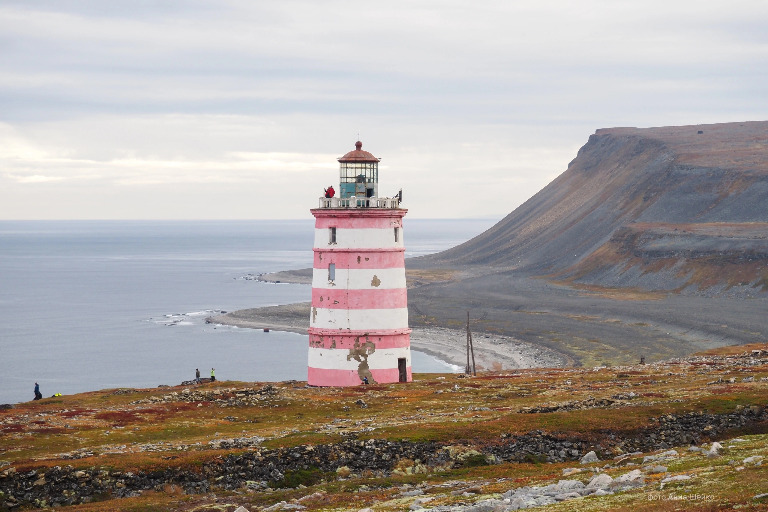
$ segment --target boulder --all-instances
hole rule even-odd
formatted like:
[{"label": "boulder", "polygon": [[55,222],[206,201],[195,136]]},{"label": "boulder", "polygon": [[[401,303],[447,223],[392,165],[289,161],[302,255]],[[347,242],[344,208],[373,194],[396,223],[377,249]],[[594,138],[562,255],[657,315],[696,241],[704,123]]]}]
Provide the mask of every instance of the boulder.
[{"label": "boulder", "polygon": [[605,473],[601,473],[593,477],[590,481],[586,486],[586,490],[599,489],[605,489],[609,487],[613,480],[614,479]]},{"label": "boulder", "polygon": [[610,484],[610,488],[614,490],[625,490],[631,488],[643,486],[645,483],[645,475],[640,470],[636,469],[620,476],[614,479]]}]

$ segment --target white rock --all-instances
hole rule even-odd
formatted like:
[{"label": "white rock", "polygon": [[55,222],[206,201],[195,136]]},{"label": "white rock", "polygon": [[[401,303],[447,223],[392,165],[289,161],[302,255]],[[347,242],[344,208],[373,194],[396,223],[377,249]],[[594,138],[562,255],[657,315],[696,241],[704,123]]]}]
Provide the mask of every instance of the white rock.
[{"label": "white rock", "polygon": [[680,481],[690,480],[692,476],[686,475],[674,475],[676,476],[671,476],[663,479],[661,482],[663,484],[671,482]]},{"label": "white rock", "polygon": [[556,484],[555,488],[559,491],[563,492],[578,489],[582,489],[586,486],[580,481],[576,480],[561,480]]},{"label": "white rock", "polygon": [[553,496],[561,492],[556,484],[551,484],[541,487],[534,487],[533,489],[540,495],[546,495]]},{"label": "white rock", "polygon": [[243,506],[239,506],[234,512],[249,512],[249,510]]},{"label": "white rock", "polygon": [[586,464],[595,462],[599,462],[600,460],[595,452],[596,451],[590,451],[581,458],[580,461],[581,464]]},{"label": "white rock", "polygon": [[620,488],[635,487],[644,485],[645,481],[645,476],[640,470],[636,469],[620,476],[613,480],[610,485],[611,488]]},{"label": "white rock", "polygon": [[493,512],[497,510],[502,510],[506,504],[500,500],[494,499],[489,499],[478,502],[464,509],[467,512]]},{"label": "white rock", "polygon": [[650,462],[661,461],[670,459],[680,456],[676,450],[669,450],[659,454],[646,456],[643,459],[643,464]]},{"label": "white rock", "polygon": [[557,502],[554,497],[548,496],[539,496],[534,499],[536,506],[550,505],[553,504]]},{"label": "white rock", "polygon": [[556,501],[565,501],[570,499],[581,498],[582,496],[580,493],[576,492],[567,492],[569,493],[564,493],[553,496]]},{"label": "white rock", "polygon": [[587,483],[586,489],[593,489],[606,488],[610,485],[613,480],[614,479],[607,474],[601,473],[592,478],[588,484]]},{"label": "white rock", "polygon": [[760,464],[762,461],[764,457],[762,456],[752,456],[745,458],[743,461],[744,464]]}]

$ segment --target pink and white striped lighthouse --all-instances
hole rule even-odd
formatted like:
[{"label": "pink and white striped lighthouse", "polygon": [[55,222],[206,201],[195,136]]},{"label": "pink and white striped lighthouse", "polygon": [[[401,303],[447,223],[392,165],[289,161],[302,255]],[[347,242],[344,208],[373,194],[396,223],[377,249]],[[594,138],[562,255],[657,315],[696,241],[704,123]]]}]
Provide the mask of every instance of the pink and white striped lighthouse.
[{"label": "pink and white striped lighthouse", "polygon": [[400,208],[401,194],[393,198],[378,197],[378,159],[363,149],[360,141],[355,144],[356,149],[339,158],[340,166],[339,197],[321,197],[319,207],[310,211],[316,219],[311,310],[309,334],[308,384],[316,386],[359,386],[366,378],[369,383],[411,382],[410,330],[408,326],[407,295],[404,263],[403,218],[408,210]]}]

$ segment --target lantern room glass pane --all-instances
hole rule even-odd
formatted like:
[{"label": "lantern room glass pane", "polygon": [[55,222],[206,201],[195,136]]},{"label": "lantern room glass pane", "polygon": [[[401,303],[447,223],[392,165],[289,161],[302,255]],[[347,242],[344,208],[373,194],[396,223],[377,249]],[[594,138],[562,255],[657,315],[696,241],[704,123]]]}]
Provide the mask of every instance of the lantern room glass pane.
[{"label": "lantern room glass pane", "polygon": [[364,191],[361,195],[370,196],[374,194],[377,188],[378,176],[378,162],[342,162],[340,168],[340,197],[345,198],[361,194],[359,188]]}]

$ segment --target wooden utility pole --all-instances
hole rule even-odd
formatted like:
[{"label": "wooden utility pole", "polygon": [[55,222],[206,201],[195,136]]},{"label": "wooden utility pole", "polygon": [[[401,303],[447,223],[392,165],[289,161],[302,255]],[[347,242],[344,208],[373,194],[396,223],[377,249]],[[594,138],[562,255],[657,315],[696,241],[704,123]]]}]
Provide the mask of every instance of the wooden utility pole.
[{"label": "wooden utility pole", "polygon": [[[470,322],[469,311],[467,311],[467,338],[466,342],[467,358],[467,362],[465,370],[465,374],[476,376],[475,360],[473,346],[473,342],[470,327]],[[470,363],[470,355],[471,357],[471,366]]]}]

